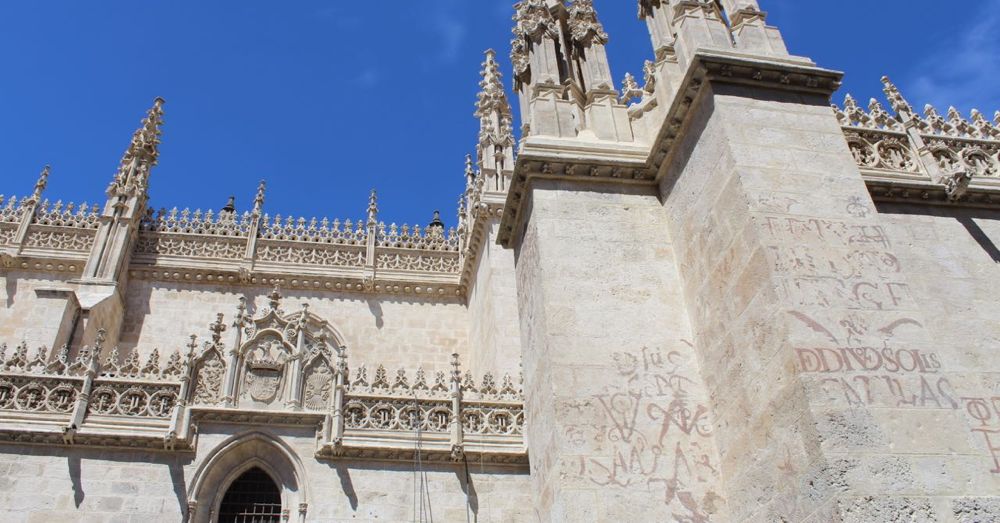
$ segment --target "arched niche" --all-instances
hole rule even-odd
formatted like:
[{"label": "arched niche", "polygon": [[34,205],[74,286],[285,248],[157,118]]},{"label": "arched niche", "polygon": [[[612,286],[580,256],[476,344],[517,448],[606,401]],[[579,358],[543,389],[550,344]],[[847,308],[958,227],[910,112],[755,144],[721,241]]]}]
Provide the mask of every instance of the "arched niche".
[{"label": "arched niche", "polygon": [[200,356],[195,359],[194,363],[192,403],[202,405],[219,405],[223,399],[223,383],[226,372],[226,365],[224,356],[216,345],[208,344]]},{"label": "arched niche", "polygon": [[292,378],[289,372],[291,368],[289,364],[296,354],[295,339],[289,341],[281,330],[265,329],[256,333],[254,337],[241,347],[239,357],[236,400],[239,408],[257,409],[280,408],[289,398]]},{"label": "arched niche", "polygon": [[342,335],[327,322],[303,308],[300,312],[286,314],[272,307],[261,317],[251,321],[245,329],[246,341],[239,347],[236,362],[235,404],[238,408],[255,409],[284,409],[295,405],[306,410],[322,411],[326,409],[332,394],[335,373],[333,362],[336,351],[344,347]]},{"label": "arched niche", "polygon": [[245,473],[255,468],[261,469],[273,480],[280,493],[282,512],[289,515],[288,522],[304,522],[308,500],[307,481],[301,461],[292,449],[278,439],[260,432],[252,432],[231,437],[214,449],[197,468],[188,491],[188,523],[216,523],[223,498],[235,481]]}]

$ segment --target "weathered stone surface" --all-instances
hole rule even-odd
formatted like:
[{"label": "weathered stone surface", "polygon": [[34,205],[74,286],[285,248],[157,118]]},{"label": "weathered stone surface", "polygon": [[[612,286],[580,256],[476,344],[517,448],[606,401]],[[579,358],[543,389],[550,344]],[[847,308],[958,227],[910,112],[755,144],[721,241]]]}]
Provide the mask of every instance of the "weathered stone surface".
[{"label": "weathered stone surface", "polygon": [[916,112],[897,87],[884,77],[886,103],[828,105],[842,75],[791,55],[755,0],[638,1],[656,56],[617,93],[604,47],[608,38],[591,1],[526,0],[517,3],[511,56],[523,127],[518,137],[494,50],[486,53],[475,115],[480,124],[475,157],[468,156],[455,230],[435,218],[427,227],[382,224],[374,191],[362,221],[314,220],[269,215],[264,182],[247,211],[152,210],[149,206],[165,102],[158,98],[130,142],[103,205],[73,207],[42,200],[50,171],[44,170],[30,196],[0,201],[0,407],[0,519],[7,521],[213,522],[225,493],[247,470],[259,469],[274,482],[276,521],[520,521],[975,522],[1000,522],[1000,296],[1000,115]]}]

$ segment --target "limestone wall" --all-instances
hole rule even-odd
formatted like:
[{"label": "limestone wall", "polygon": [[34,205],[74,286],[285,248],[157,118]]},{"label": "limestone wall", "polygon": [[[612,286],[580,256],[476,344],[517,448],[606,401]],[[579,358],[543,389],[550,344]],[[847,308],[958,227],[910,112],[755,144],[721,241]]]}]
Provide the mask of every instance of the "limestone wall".
[{"label": "limestone wall", "polygon": [[484,240],[468,294],[469,335],[471,346],[477,348],[472,352],[470,364],[474,373],[497,371],[517,376],[520,371],[520,338],[513,251],[496,244],[497,223],[493,221]]},{"label": "limestone wall", "polygon": [[[73,289],[62,279],[55,275],[12,271],[0,273],[0,342],[12,346],[24,341],[33,349],[43,345],[50,348],[57,343],[66,343],[65,339],[59,336],[61,328],[71,321],[72,316],[67,314],[67,308],[72,306],[67,300],[69,296],[58,296],[44,291],[48,289]],[[70,298],[69,302],[76,302]]]},{"label": "limestone wall", "polygon": [[[854,521],[974,521],[966,513],[996,504],[997,482],[988,442],[990,426],[970,422],[966,409],[990,417],[988,394],[996,388],[992,350],[992,326],[956,337],[950,332],[972,328],[967,319],[946,320],[936,332],[937,317],[963,316],[954,306],[977,298],[974,287],[995,279],[995,262],[970,248],[977,243],[958,237],[956,227],[930,219],[877,213],[835,121],[826,114],[825,100],[715,85],[713,93],[704,95],[663,192],[701,361],[717,421],[716,436],[734,520]],[[913,237],[950,236],[938,246]],[[975,391],[971,404],[962,397]],[[972,384],[965,392],[957,383]]]},{"label": "limestone wall", "polygon": [[[389,369],[400,367],[414,369],[422,364],[428,370],[447,370],[451,353],[458,352],[466,362],[470,349],[468,334],[468,316],[464,304],[457,302],[428,302],[396,297],[282,290],[282,308],[287,312],[299,311],[302,303],[307,303],[310,311],[328,322],[343,338],[352,367],[362,364],[373,365],[383,364]],[[231,322],[240,296],[245,296],[257,311],[267,308],[267,295],[272,290],[265,287],[231,287],[189,284],[166,284],[144,280],[131,280],[126,295],[125,325],[122,336],[122,349],[138,348],[144,355],[159,346],[161,352],[185,346],[191,333],[204,338],[209,335],[208,326],[220,311],[225,314],[227,322]]]},{"label": "limestone wall", "polygon": [[185,483],[184,456],[156,453],[77,449],[55,447],[0,445],[0,516],[4,521],[37,523],[63,521],[103,523],[112,521],[154,523],[174,523],[183,520]]},{"label": "limestone wall", "polygon": [[[182,521],[190,499],[197,499],[195,487],[206,461],[219,458],[219,448],[248,432],[281,439],[281,445],[291,450],[296,464],[287,466],[275,457],[277,449],[264,454],[242,451],[236,458],[245,462],[259,458],[278,474],[293,473],[301,486],[285,500],[293,521],[298,521],[299,503],[306,503],[306,522],[385,521],[411,521],[419,510],[420,479],[426,484],[424,507],[438,521],[471,521],[506,523],[533,520],[526,471],[483,466],[474,462],[454,464],[427,464],[418,468],[415,462],[320,461],[313,457],[315,442],[312,430],[280,429],[206,425],[199,437],[197,453],[170,454],[154,452],[134,452],[55,447],[0,445],[0,517],[9,522],[49,522],[53,521],[171,523]],[[204,491],[214,495],[226,486],[210,482]]]},{"label": "limestone wall", "polygon": [[650,190],[538,180],[533,188],[529,221],[516,258],[524,356],[528,446],[532,462],[532,488],[542,521],[702,521],[727,519],[705,386],[699,371],[674,254],[675,245],[669,233],[662,207]]}]

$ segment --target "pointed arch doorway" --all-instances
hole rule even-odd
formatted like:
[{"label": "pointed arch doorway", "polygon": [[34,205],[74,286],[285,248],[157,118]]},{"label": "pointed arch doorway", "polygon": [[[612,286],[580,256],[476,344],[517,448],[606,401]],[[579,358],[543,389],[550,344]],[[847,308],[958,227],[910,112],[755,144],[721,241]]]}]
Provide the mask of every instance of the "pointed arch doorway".
[{"label": "pointed arch doorway", "polygon": [[219,509],[218,523],[281,523],[282,515],[281,493],[278,486],[268,473],[259,467],[252,467],[241,474],[229,487],[222,499]]},{"label": "pointed arch doorway", "polygon": [[308,484],[301,461],[292,447],[273,435],[256,431],[231,436],[210,451],[196,469],[188,490],[188,507],[186,523],[304,523],[308,505]]}]

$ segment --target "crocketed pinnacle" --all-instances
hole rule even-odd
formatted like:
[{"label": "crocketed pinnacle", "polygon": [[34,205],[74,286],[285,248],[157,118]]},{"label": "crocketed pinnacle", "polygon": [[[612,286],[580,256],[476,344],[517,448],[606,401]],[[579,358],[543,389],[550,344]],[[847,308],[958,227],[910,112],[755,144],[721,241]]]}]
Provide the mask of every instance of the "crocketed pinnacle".
[{"label": "crocketed pinnacle", "polygon": [[496,61],[496,52],[492,49],[488,49],[485,53],[485,60],[482,64],[482,70],[480,74],[482,78],[479,84],[481,88],[477,96],[476,109],[475,115],[481,119],[495,112],[501,115],[511,115],[511,109],[502,80],[502,74]]},{"label": "crocketed pinnacle", "polygon": [[915,114],[912,107],[909,103],[903,96],[900,91],[891,81],[888,76],[883,76],[881,80],[884,86],[883,90],[891,106],[896,113],[905,118],[913,117]]},{"label": "crocketed pinnacle", "polygon": [[598,18],[597,13],[592,0],[575,0],[568,9],[568,23],[571,35],[577,42],[588,43],[592,39],[598,43],[605,44],[608,42],[608,36]]},{"label": "crocketed pinnacle", "polygon": [[149,173],[152,167],[156,165],[159,153],[158,148],[160,142],[159,138],[163,121],[163,109],[164,99],[157,97],[149,110],[140,127],[134,134],[131,143],[122,158],[117,172],[108,193],[129,194],[146,191]]},{"label": "crocketed pinnacle", "polygon": [[513,145],[512,112],[502,80],[502,75],[499,70],[499,66],[496,61],[496,52],[492,49],[488,49],[485,53],[485,60],[482,65],[480,88],[477,98],[475,116],[480,119],[479,146],[479,152],[492,145],[508,146]]},{"label": "crocketed pinnacle", "polygon": [[43,192],[47,185],[47,181],[49,177],[50,173],[50,166],[46,165],[41,172],[35,185],[32,197],[36,202],[40,199]]},{"label": "crocketed pinnacle", "polygon": [[367,212],[367,226],[373,226],[377,225],[378,206],[377,205],[377,194],[375,189],[372,189],[370,194]]},{"label": "crocketed pinnacle", "polygon": [[254,203],[254,208],[253,212],[258,215],[262,213],[265,197],[266,181],[262,179],[259,183]]}]

